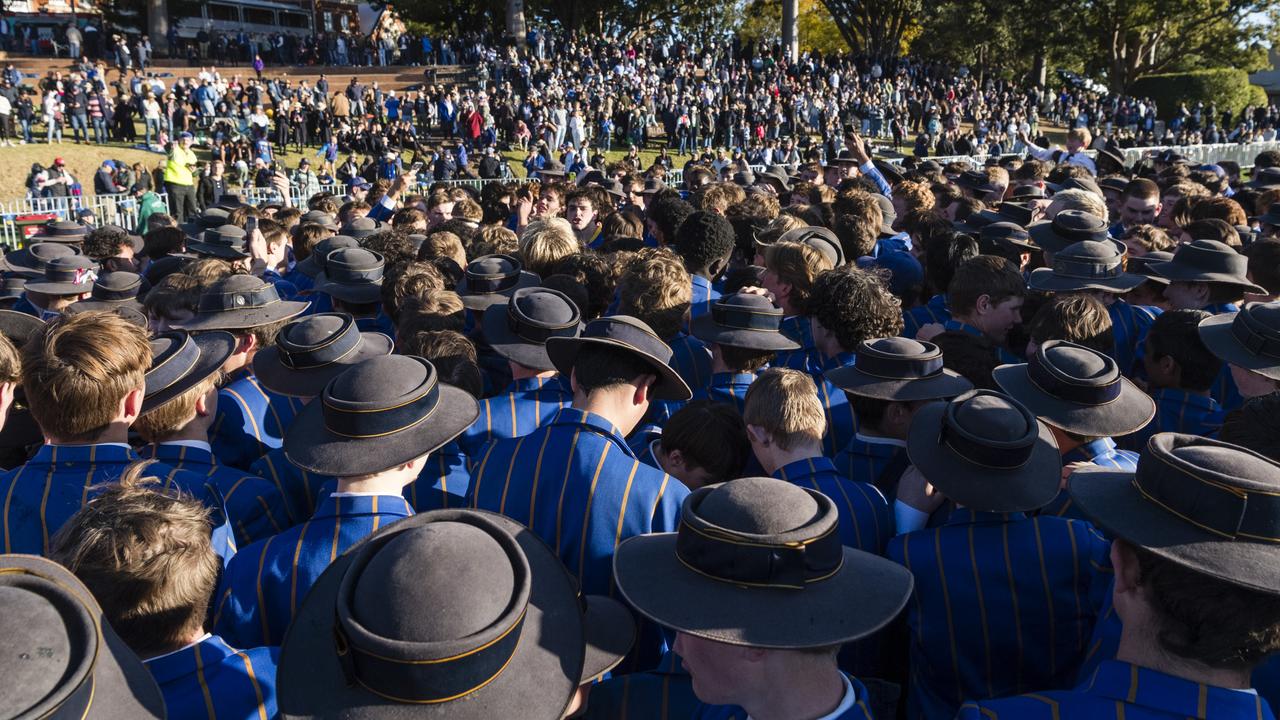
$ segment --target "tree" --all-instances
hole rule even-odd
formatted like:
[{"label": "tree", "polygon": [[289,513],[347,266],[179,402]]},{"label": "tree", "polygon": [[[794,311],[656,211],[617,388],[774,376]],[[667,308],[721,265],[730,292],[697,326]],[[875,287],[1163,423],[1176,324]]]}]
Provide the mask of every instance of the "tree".
[{"label": "tree", "polygon": [[[899,57],[904,51],[903,40],[909,33],[909,29],[924,12],[922,0],[822,0],[848,45],[860,49],[868,55],[883,60]],[[932,12],[937,5],[931,5]]]}]

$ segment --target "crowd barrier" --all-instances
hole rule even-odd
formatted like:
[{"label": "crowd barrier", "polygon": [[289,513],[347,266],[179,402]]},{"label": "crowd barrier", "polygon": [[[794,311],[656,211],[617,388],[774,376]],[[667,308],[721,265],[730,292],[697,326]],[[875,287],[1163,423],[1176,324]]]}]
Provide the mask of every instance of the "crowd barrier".
[{"label": "crowd barrier", "polygon": [[[26,198],[0,203],[0,244],[7,248],[21,247],[27,229],[53,219],[64,220],[74,220],[82,209],[93,211],[97,224],[115,224],[131,231],[135,230],[139,219],[140,202],[130,194],[111,194],[40,198]],[[167,194],[159,193],[158,197],[167,210]]]}]

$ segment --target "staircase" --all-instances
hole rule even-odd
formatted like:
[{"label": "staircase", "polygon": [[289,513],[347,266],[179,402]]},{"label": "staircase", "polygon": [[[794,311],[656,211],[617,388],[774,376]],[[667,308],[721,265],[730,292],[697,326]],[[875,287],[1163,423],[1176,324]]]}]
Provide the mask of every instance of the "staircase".
[{"label": "staircase", "polygon": [[[322,73],[327,76],[331,91],[345,87],[354,76],[363,84],[368,85],[376,81],[381,89],[398,91],[422,85],[426,79],[425,70],[435,70],[434,82],[449,85],[474,86],[476,81],[474,66],[466,65],[418,66],[359,67],[343,66],[292,66],[280,67],[268,66],[264,71],[264,77],[285,77],[295,84],[304,80],[312,86]],[[26,76],[26,83],[33,84],[52,70],[67,72],[72,68],[69,59],[0,52],[0,62],[6,65],[11,63]],[[185,61],[159,59],[147,71],[156,73],[168,84],[181,77],[196,77],[201,68],[188,66]],[[245,79],[254,76],[252,68],[246,64],[218,66],[218,70],[224,78],[238,77]],[[114,68],[108,68],[108,79],[113,80],[117,77]]]}]

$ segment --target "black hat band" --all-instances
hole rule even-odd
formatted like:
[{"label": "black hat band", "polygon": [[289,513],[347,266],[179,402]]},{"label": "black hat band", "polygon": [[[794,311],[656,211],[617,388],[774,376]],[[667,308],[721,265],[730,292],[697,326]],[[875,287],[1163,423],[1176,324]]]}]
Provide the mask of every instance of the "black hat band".
[{"label": "black hat band", "polygon": [[1183,520],[1201,529],[1226,539],[1280,543],[1280,496],[1264,493],[1251,493],[1239,487],[1229,487],[1196,475],[1191,469],[1175,465],[1149,449],[1138,464],[1132,484],[1144,498]]},{"label": "black hat band", "polygon": [[335,610],[334,641],[339,661],[348,683],[356,684],[381,697],[401,703],[435,704],[453,701],[481,689],[500,676],[514,656],[520,642],[528,605],[531,585],[531,571],[516,541],[484,520],[460,515],[446,518],[449,522],[464,522],[479,526],[503,547],[512,562],[516,591],[506,611],[491,627],[462,641],[424,643],[380,637],[367,629],[354,616],[352,610],[360,576],[377,551],[402,534],[394,532],[373,538],[352,563],[341,581]]},{"label": "black hat band", "polygon": [[342,402],[332,398],[326,390],[323,396],[323,416],[326,429],[340,436],[355,439],[368,439],[382,437],[398,433],[418,425],[431,417],[439,404],[439,388],[433,371],[427,382],[413,399],[389,408],[367,409],[341,406]]},{"label": "black hat band", "polygon": [[[1073,382],[1061,376],[1043,361],[1040,353],[1035,353],[1028,358],[1027,371],[1030,382],[1044,392],[1056,398],[1070,402],[1086,405],[1104,405],[1114,401],[1120,397],[1123,387],[1119,373],[1115,372],[1112,380],[1104,384],[1096,385],[1086,385]],[[1114,362],[1108,359],[1109,367],[1114,370]]]},{"label": "black hat band", "polygon": [[843,549],[834,517],[834,507],[829,499],[816,493],[810,493],[818,503],[822,511],[812,526],[817,536],[789,542],[762,542],[759,538],[712,525],[696,515],[698,500],[687,501],[684,505],[676,543],[676,558],[692,571],[718,581],[761,588],[803,589],[808,584],[822,581],[836,574],[843,564]]},{"label": "black hat band", "polygon": [[[962,458],[973,464],[1000,470],[1014,470],[1024,466],[1031,459],[1039,433],[1039,427],[1036,419],[1025,407],[1015,403],[1011,404],[1022,414],[1027,429],[1022,436],[1013,440],[999,440],[978,437],[961,426],[955,414],[961,405],[958,401],[948,402],[944,411],[938,439],[939,444],[945,445]],[[966,397],[970,398],[990,393],[986,391],[975,391]]]},{"label": "black hat band", "polygon": [[344,285],[376,284],[383,280],[384,274],[384,266],[380,264],[374,267],[362,268],[330,261],[325,264],[325,276],[331,282]]},{"label": "black hat band", "polygon": [[119,289],[108,288],[101,285],[95,284],[91,293],[91,299],[106,302],[126,302],[137,298],[138,290],[141,284],[139,281],[127,288]]},{"label": "black hat band", "polygon": [[1256,320],[1248,307],[1241,309],[1235,316],[1230,326],[1233,337],[1245,347],[1251,353],[1271,358],[1280,358],[1280,333]]},{"label": "black hat band", "polygon": [[1104,260],[1077,259],[1055,254],[1052,266],[1052,273],[1057,276],[1077,279],[1096,280],[1114,279],[1122,276],[1124,272],[1123,264],[1119,258]]},{"label": "black hat band", "polygon": [[569,338],[576,337],[579,323],[576,319],[569,323],[551,326],[545,324],[535,325],[517,310],[513,304],[508,304],[507,313],[507,328],[522,340],[532,344],[545,345],[546,341],[553,337],[564,337]]},{"label": "black hat band", "polygon": [[250,290],[220,293],[214,293],[206,292],[201,295],[198,308],[198,313],[214,313],[261,308],[266,307],[280,301],[279,294],[273,284],[267,283],[259,288]]},{"label": "black hat band", "polygon": [[472,293],[483,294],[489,294],[500,293],[514,288],[518,285],[520,278],[520,272],[516,271],[505,275],[480,275],[466,271],[466,289]]},{"label": "black hat band", "polygon": [[334,317],[340,317],[342,323],[337,332],[322,343],[314,345],[302,345],[291,341],[287,332],[282,332],[277,339],[276,346],[281,365],[293,370],[308,370],[327,366],[340,361],[358,349],[362,342],[362,337],[352,316],[343,314]]},{"label": "black hat band", "polygon": [[245,236],[223,235],[218,233],[213,230],[207,230],[204,235],[203,240],[204,244],[221,246],[233,249],[244,246],[246,240]]},{"label": "black hat band", "polygon": [[713,320],[717,325],[734,329],[770,332],[778,332],[781,326],[782,318],[781,312],[762,312],[744,307],[718,303],[713,303],[710,310]]},{"label": "black hat band", "polygon": [[858,372],[877,378],[893,380],[910,380],[931,378],[940,375],[945,367],[941,352],[921,357],[906,357],[863,352],[856,352],[854,366]]}]

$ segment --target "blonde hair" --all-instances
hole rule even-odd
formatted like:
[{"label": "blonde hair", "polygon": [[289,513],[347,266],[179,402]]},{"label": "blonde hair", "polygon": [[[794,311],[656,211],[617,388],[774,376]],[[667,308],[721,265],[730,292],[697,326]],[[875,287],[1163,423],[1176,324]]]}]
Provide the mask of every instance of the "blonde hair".
[{"label": "blonde hair", "polygon": [[1088,190],[1072,188],[1055,193],[1050,203],[1050,207],[1056,207],[1059,212],[1063,210],[1081,210],[1094,215],[1104,220],[1108,220],[1108,209],[1104,198]]},{"label": "blonde hair", "polygon": [[646,248],[635,255],[624,270],[618,286],[620,313],[634,316],[645,322],[662,338],[671,338],[679,332],[690,309],[692,296],[691,278],[680,257],[668,248]]},{"label": "blonde hair", "polygon": [[550,275],[553,268],[558,261],[579,251],[580,246],[568,221],[562,218],[548,218],[530,222],[520,240],[519,253],[526,269],[543,277]]},{"label": "blonde hair", "polygon": [[782,451],[790,450],[802,444],[816,444],[821,442],[826,430],[826,417],[812,377],[799,371],[786,368],[771,368],[762,371],[749,387],[745,399],[743,417],[747,426],[757,426],[766,432]]},{"label": "blonde hair", "polygon": [[815,280],[822,272],[833,269],[833,265],[828,257],[814,248],[800,243],[784,242],[766,246],[763,251],[765,267],[775,273],[780,281],[792,285],[787,299],[793,310],[799,314],[807,314],[809,297]]},{"label": "blonde hair", "polygon": [[195,417],[197,401],[215,387],[219,379],[220,373],[216,373],[176,397],[158,406],[139,416],[132,427],[144,441],[151,443],[162,442],[181,430]]}]

